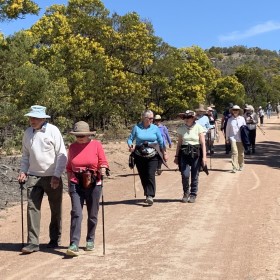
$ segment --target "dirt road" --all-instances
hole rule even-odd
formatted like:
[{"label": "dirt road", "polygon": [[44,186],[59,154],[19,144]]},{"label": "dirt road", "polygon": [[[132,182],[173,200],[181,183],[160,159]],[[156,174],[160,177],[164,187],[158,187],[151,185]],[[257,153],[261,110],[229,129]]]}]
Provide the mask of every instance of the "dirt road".
[{"label": "dirt road", "polygon": [[[247,156],[244,170],[235,174],[231,173],[230,159],[224,152],[222,143],[216,144],[216,151],[211,160],[211,168],[209,177],[204,173],[200,174],[199,195],[195,204],[184,204],[180,202],[182,194],[180,175],[178,172],[163,172],[161,176],[157,176],[157,195],[153,207],[143,207],[143,194],[138,176],[136,178],[137,198],[134,197],[132,172],[127,167],[128,152],[124,143],[115,144],[114,149],[107,147],[107,154],[111,164],[112,176],[105,180],[104,197],[105,203],[106,256],[103,256],[101,210],[96,240],[96,250],[89,254],[81,249],[85,244],[85,222],[83,226],[80,257],[70,259],[64,255],[69,243],[70,200],[66,192],[63,201],[64,208],[62,246],[56,250],[47,249],[49,214],[47,199],[44,199],[41,229],[40,251],[29,255],[21,255],[21,229],[20,206],[16,206],[0,212],[0,278],[6,280],[19,279],[23,280],[39,279],[173,279],[202,280],[206,279],[223,280],[271,280],[280,279],[280,222],[279,167],[280,163],[279,152],[279,120],[274,115],[264,126],[265,135],[257,131],[257,149],[255,155]],[[173,162],[175,147],[170,150],[170,167],[175,168]]]}]

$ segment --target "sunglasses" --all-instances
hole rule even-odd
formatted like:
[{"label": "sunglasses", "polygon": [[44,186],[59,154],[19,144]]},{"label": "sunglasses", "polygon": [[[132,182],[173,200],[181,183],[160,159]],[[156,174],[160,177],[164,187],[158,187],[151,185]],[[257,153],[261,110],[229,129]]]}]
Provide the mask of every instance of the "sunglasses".
[{"label": "sunglasses", "polygon": [[232,111],[239,111],[239,109],[232,109]]},{"label": "sunglasses", "polygon": [[76,138],[83,138],[87,136],[84,135],[76,135]]},{"label": "sunglasses", "polygon": [[193,118],[193,116],[184,116],[183,119],[189,119]]},{"label": "sunglasses", "polygon": [[153,117],[149,118],[150,117],[145,117],[146,119],[153,120],[154,118]]}]

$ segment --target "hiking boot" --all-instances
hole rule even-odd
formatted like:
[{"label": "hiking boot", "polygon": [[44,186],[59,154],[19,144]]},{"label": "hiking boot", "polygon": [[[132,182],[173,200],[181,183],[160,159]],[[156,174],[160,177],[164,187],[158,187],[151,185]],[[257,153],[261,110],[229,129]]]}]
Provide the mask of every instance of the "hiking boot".
[{"label": "hiking boot", "polygon": [[59,245],[58,241],[53,240],[49,240],[51,241],[47,244],[47,248],[54,248],[52,249],[59,247]]},{"label": "hiking boot", "polygon": [[195,195],[190,195],[188,201],[190,203],[195,203],[196,197]]},{"label": "hiking boot", "polygon": [[153,197],[149,196],[147,196],[145,202],[149,205],[153,205]]},{"label": "hiking boot", "polygon": [[236,173],[237,171],[236,167],[235,169],[234,167],[232,170],[232,173]]},{"label": "hiking boot", "polygon": [[239,170],[240,171],[244,170],[243,169],[243,165],[240,165]]},{"label": "hiking boot", "polygon": [[183,203],[187,203],[189,198],[189,192],[187,191],[188,192],[184,192],[182,200]]},{"label": "hiking boot", "polygon": [[22,248],[22,253],[28,254],[39,251],[39,246],[31,243]]},{"label": "hiking boot", "polygon": [[88,241],[87,240],[86,245],[85,251],[93,251],[94,249],[94,242],[92,241]]},{"label": "hiking boot", "polygon": [[74,257],[79,255],[79,249],[76,244],[72,243],[68,248],[66,252],[66,255]]}]

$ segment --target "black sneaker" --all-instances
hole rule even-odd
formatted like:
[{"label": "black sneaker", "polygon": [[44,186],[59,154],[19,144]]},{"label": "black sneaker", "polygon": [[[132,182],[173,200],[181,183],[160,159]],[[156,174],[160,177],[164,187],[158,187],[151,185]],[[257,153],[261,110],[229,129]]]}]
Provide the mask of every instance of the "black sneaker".
[{"label": "black sneaker", "polygon": [[49,240],[51,241],[47,244],[47,248],[55,248],[59,247],[59,245],[58,241],[53,240]]},{"label": "black sneaker", "polygon": [[182,200],[183,203],[187,203],[189,198],[189,192],[185,192],[183,195]]},{"label": "black sneaker", "polygon": [[39,245],[36,245],[31,243],[22,248],[22,253],[28,254],[39,251]]},{"label": "black sneaker", "polygon": [[190,195],[188,201],[190,203],[195,203],[196,197],[195,195]]},{"label": "black sneaker", "polygon": [[147,196],[145,202],[146,203],[149,205],[153,205],[153,197],[149,196]]}]

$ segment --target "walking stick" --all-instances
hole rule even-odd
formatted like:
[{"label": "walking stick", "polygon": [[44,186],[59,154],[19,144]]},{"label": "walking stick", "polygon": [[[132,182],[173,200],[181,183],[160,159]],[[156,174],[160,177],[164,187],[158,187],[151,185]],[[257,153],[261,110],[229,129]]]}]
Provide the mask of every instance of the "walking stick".
[{"label": "walking stick", "polygon": [[[103,185],[104,183],[103,177],[104,177],[102,174],[101,179],[101,183],[102,189],[101,189],[102,205],[102,222],[103,238],[103,256],[105,256],[105,218],[104,203]],[[106,176],[110,176],[109,170],[110,171],[107,167],[106,170]]]},{"label": "walking stick", "polygon": [[22,238],[22,247],[24,247],[24,227],[23,212],[23,196],[24,182],[20,182],[19,185],[20,183],[21,199],[21,222]]},{"label": "walking stick", "polygon": [[256,126],[259,128],[263,135],[265,135],[265,131],[258,125]]},{"label": "walking stick", "polygon": [[135,176],[135,169],[133,166],[133,171],[134,185],[134,189],[135,199],[136,197],[136,184],[135,179],[136,181]]},{"label": "walking stick", "polygon": [[[210,169],[212,169],[211,160],[211,153],[212,151],[211,146],[210,142],[211,144],[211,131],[210,129],[208,132],[208,148],[210,149],[210,157],[209,155],[210,161]],[[210,131],[210,134],[209,132]]]},{"label": "walking stick", "polygon": [[103,187],[103,174],[101,177],[102,187],[101,191],[102,203],[102,222],[103,238],[103,255],[105,255],[105,222],[104,207],[104,202]]}]

